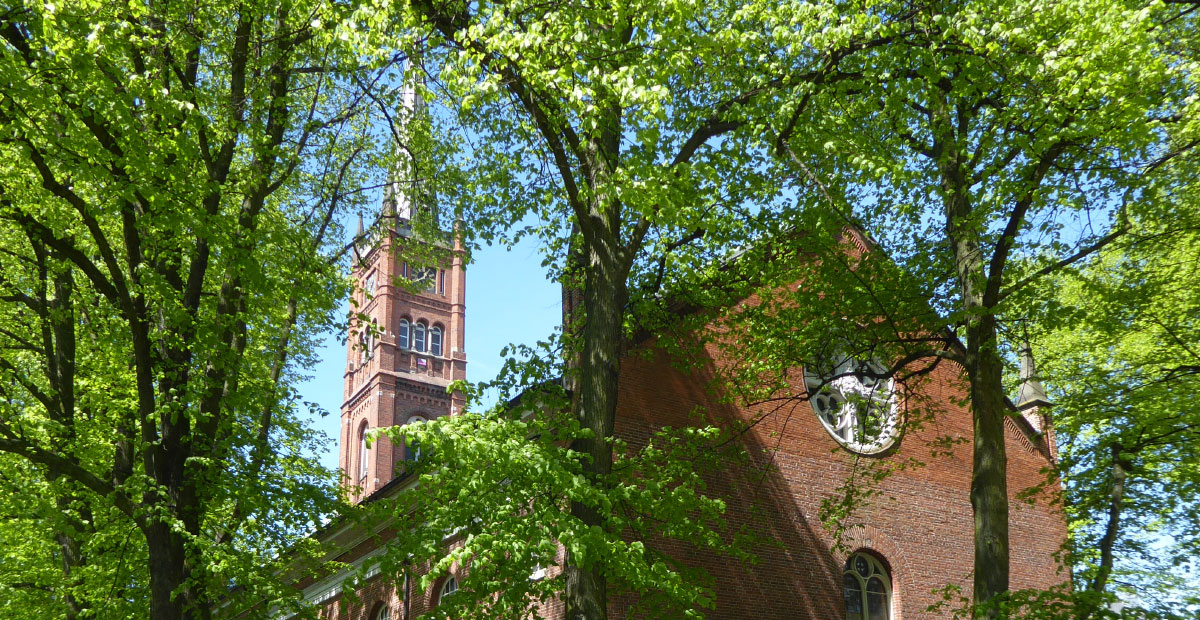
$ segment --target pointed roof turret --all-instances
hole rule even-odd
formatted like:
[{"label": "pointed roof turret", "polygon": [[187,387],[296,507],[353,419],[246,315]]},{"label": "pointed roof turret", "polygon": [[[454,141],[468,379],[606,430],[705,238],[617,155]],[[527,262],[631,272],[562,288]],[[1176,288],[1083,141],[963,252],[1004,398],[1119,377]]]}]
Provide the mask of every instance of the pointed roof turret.
[{"label": "pointed roof turret", "polygon": [[357,220],[357,226],[356,233],[352,240],[351,245],[355,256],[355,260],[361,262],[368,251],[370,246],[368,241],[365,236],[365,232],[363,216],[359,212]]},{"label": "pointed roof turret", "polygon": [[1018,410],[1025,410],[1035,407],[1044,407],[1052,405],[1047,396],[1043,385],[1037,372],[1030,345],[1026,341],[1020,349],[1020,376],[1021,382],[1015,404]]}]

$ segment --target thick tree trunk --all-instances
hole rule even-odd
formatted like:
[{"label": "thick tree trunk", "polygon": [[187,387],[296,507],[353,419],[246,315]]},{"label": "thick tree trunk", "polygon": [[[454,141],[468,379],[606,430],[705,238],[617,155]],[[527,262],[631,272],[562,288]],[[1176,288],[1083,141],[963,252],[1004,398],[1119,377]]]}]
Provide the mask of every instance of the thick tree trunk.
[{"label": "thick tree trunk", "polygon": [[[606,254],[603,249],[592,249],[587,270],[584,291],[585,322],[583,326],[583,348],[577,382],[579,389],[576,414],[582,427],[592,431],[590,437],[578,439],[572,444],[572,449],[585,455],[584,470],[594,484],[603,484],[603,478],[610,473],[613,459],[611,439],[614,427],[621,348],[623,312],[628,293],[625,272],[615,251]],[[568,558],[566,565],[566,617],[570,620],[603,620],[607,618],[606,599],[606,577],[603,563],[593,558],[582,564]],[[573,503],[571,507],[573,515],[587,525],[604,527],[605,517],[589,505]]]},{"label": "thick tree trunk", "polygon": [[[51,418],[60,425],[64,434],[54,439],[55,449],[61,454],[72,454],[76,439],[75,426],[76,322],[73,296],[75,288],[72,269],[66,268],[56,272],[53,277],[53,299],[46,298],[44,289],[42,302],[53,311],[46,316],[49,326],[43,326],[49,377],[56,391],[57,408],[51,406],[47,411]],[[63,527],[53,535],[59,549],[63,575],[66,583],[70,584],[63,596],[68,620],[84,617],[89,611],[85,600],[80,601],[73,589],[81,584],[79,573],[85,562],[81,541],[90,527],[90,514],[86,498],[69,489],[55,499],[60,518],[70,520],[70,525]],[[46,477],[51,482],[60,479],[56,473]],[[45,250],[39,246],[39,256],[48,256],[40,253]]]},{"label": "thick tree trunk", "polygon": [[149,559],[150,595],[150,619],[155,620],[183,620],[185,616],[185,597],[182,592],[177,591],[185,581],[184,557],[185,549],[182,538],[171,530],[169,524],[157,520],[146,525],[143,531],[146,538]]},{"label": "thick tree trunk", "polygon": [[[1009,522],[1004,425],[1007,409],[1002,382],[1002,361],[998,353],[995,320],[991,315],[985,315],[967,329],[968,350],[967,361],[972,409],[974,416],[973,467],[970,497],[974,515],[974,537],[975,549],[973,602],[977,605],[986,604],[1009,590]],[[998,614],[990,607],[984,617],[993,618]]]},{"label": "thick tree trunk", "polygon": [[[997,609],[986,605],[1009,590],[1009,530],[1004,419],[1008,413],[1002,381],[1003,363],[999,353],[996,320],[994,315],[996,287],[1003,270],[1003,263],[989,265],[985,262],[977,215],[970,200],[969,159],[963,149],[966,136],[961,133],[969,123],[969,111],[952,104],[945,91],[933,100],[935,145],[932,154],[940,173],[945,214],[945,231],[953,253],[962,314],[966,323],[966,353],[964,365],[970,384],[968,388],[973,419],[973,466],[970,496],[974,518],[974,550],[973,617],[997,618]],[[1012,239],[1000,239],[999,244],[1011,243]]]}]

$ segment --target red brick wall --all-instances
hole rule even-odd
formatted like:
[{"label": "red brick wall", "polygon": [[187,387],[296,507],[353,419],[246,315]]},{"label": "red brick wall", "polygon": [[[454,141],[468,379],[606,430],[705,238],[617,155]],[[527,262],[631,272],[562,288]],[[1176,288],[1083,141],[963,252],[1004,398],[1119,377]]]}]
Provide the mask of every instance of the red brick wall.
[{"label": "red brick wall", "polygon": [[[924,402],[925,415],[920,424],[907,430],[895,448],[878,457],[857,457],[839,446],[827,432],[808,403],[800,399],[781,405],[742,407],[723,404],[709,393],[714,367],[688,374],[677,370],[661,355],[625,357],[621,374],[617,434],[633,445],[643,444],[658,426],[696,424],[696,407],[705,408],[712,423],[723,425],[756,421],[740,438],[749,459],[709,475],[709,492],[725,499],[732,528],[746,527],[758,537],[752,549],[759,561],[748,565],[725,557],[715,558],[677,544],[666,552],[706,568],[716,581],[717,606],[710,618],[760,620],[775,618],[819,620],[844,618],[841,572],[849,553],[867,549],[881,559],[892,575],[894,619],[948,618],[950,611],[928,612],[927,608],[941,598],[933,591],[953,583],[970,596],[972,561],[972,516],[969,500],[971,415],[963,407],[958,367],[942,364],[906,401],[911,409]],[[1012,587],[1046,587],[1066,580],[1053,557],[1066,536],[1063,518],[1042,495],[1031,505],[1015,500],[1011,504]],[[835,494],[852,472],[870,462],[899,463],[912,460],[922,464],[895,472],[878,486],[879,493],[854,515],[843,535],[844,548],[835,548],[833,536],[818,517],[822,499]],[[381,603],[392,605],[394,620],[404,618],[403,596],[376,577],[359,590],[356,603],[343,596],[323,604],[327,617],[350,620],[366,619]],[[1010,495],[1039,483],[1047,460],[1011,420],[1007,426]],[[414,577],[408,611],[414,619],[431,607],[441,586],[439,582],[418,593]],[[365,542],[338,560],[351,562],[373,548]],[[611,612],[618,618],[629,601],[613,600]],[[544,617],[561,617],[561,608],[553,607]],[[918,389],[927,399],[911,396]]]},{"label": "red brick wall", "polygon": [[[698,560],[715,578],[718,603],[713,618],[798,618],[814,620],[845,617],[840,576],[849,552],[871,550],[892,572],[895,619],[948,618],[948,612],[930,613],[925,610],[940,599],[932,591],[954,583],[970,596],[974,523],[969,502],[971,415],[956,403],[964,401],[958,367],[943,363],[921,387],[924,420],[917,428],[909,428],[896,446],[879,457],[858,457],[839,446],[804,399],[755,407],[721,405],[708,391],[714,368],[685,375],[660,356],[630,356],[623,359],[616,433],[638,445],[658,426],[696,424],[695,406],[702,406],[715,424],[726,426],[758,420],[740,438],[750,460],[711,475],[709,491],[725,498],[730,525],[750,527],[761,541],[752,549],[760,562],[749,566],[724,558],[702,558]],[[1067,536],[1064,520],[1043,494],[1032,506],[1015,499],[1017,493],[1042,481],[1047,461],[1010,420],[1007,429],[1011,507],[1012,587],[1046,587],[1066,580],[1053,556]],[[922,464],[893,473],[877,486],[879,493],[852,516],[840,551],[818,516],[822,499],[833,495],[855,470],[874,460],[894,465],[914,459]],[[802,394],[802,379],[797,378],[795,394]],[[682,556],[695,556],[682,548],[674,550]],[[908,404],[915,409],[920,399],[911,397]],[[935,450],[947,438],[956,441]]]},{"label": "red brick wall", "polygon": [[[443,256],[433,290],[414,293],[395,285],[401,280],[412,275],[413,267],[406,264],[405,244],[421,243],[400,235],[389,233],[365,255],[353,274],[358,286],[353,295],[352,310],[360,312],[375,322],[379,330],[367,359],[362,355],[359,335],[364,326],[354,322],[350,328],[344,386],[339,465],[356,498],[365,497],[395,477],[396,468],[405,458],[404,446],[394,446],[386,439],[375,443],[368,454],[368,470],[365,478],[361,476],[359,432],[364,423],[371,429],[404,424],[414,415],[430,419],[462,410],[462,395],[446,395],[446,387],[451,381],[465,379],[465,272],[460,248],[433,250]],[[419,321],[443,329],[442,352],[440,356],[412,351],[398,339],[397,329],[402,318],[412,325]],[[368,280],[376,283],[372,296],[364,293]]]}]

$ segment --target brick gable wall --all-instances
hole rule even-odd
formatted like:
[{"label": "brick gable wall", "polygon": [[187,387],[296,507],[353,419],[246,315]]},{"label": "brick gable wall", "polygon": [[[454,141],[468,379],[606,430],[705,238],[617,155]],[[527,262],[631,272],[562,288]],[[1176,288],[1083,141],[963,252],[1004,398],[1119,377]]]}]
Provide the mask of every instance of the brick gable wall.
[{"label": "brick gable wall", "polygon": [[[726,500],[730,526],[755,533],[754,564],[706,556],[679,544],[665,549],[675,557],[703,566],[714,578],[718,606],[708,617],[735,620],[825,620],[843,618],[842,569],[850,553],[867,550],[882,561],[892,576],[894,619],[901,620],[948,618],[950,611],[927,612],[941,597],[934,590],[956,584],[970,597],[974,524],[969,500],[971,415],[963,406],[959,367],[944,363],[919,387],[933,405],[919,427],[907,429],[896,447],[877,457],[858,457],[837,445],[806,401],[746,407],[723,404],[709,392],[715,366],[688,374],[673,367],[663,354],[626,356],[622,365],[616,433],[632,446],[643,445],[658,427],[697,424],[696,407],[706,410],[712,423],[727,425],[755,421],[739,440],[750,458],[708,475],[709,492]],[[1007,427],[1013,588],[1049,587],[1068,579],[1054,558],[1067,533],[1063,516],[1049,501],[1057,486],[1028,503],[1016,500],[1017,493],[1042,481],[1047,458],[1011,420]],[[869,461],[899,463],[913,458],[923,464],[893,473],[878,486],[879,494],[851,518],[839,549],[819,518],[822,499],[837,493],[839,485]],[[335,617],[361,619],[372,601],[391,601],[398,606],[393,619],[403,618],[401,597],[384,585],[369,585],[360,594],[363,603]],[[427,592],[412,593],[410,610],[412,619],[430,607],[438,587],[437,583]],[[612,617],[619,617],[630,601],[617,598],[610,602]],[[544,617],[561,618],[561,609],[554,605]]]}]

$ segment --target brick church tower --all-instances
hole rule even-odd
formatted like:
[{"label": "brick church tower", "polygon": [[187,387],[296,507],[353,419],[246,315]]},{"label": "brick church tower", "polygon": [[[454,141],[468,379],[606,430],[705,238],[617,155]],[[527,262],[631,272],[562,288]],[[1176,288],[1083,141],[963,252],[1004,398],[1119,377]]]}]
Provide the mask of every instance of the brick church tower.
[{"label": "brick church tower", "polygon": [[[464,404],[461,393],[447,394],[448,384],[465,378],[466,357],[464,344],[465,278],[462,249],[457,239],[441,232],[435,235],[416,233],[417,221],[436,224],[436,213],[430,212],[419,192],[401,182],[406,175],[401,171],[387,189],[378,221],[365,231],[360,217],[353,273],[352,311],[358,314],[349,327],[340,435],[339,464],[352,498],[359,501],[393,480],[406,459],[419,458],[419,449],[394,444],[383,436],[367,447],[364,438],[369,429],[414,423],[460,412]],[[422,103],[410,90],[406,95],[409,110],[420,110]]]}]

